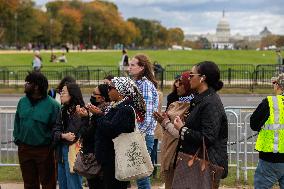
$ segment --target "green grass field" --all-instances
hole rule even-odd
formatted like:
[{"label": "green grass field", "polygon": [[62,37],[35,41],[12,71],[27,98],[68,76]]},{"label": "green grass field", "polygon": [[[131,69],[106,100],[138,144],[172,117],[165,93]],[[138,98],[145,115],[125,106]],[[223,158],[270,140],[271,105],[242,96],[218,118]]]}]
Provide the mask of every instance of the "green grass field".
[{"label": "green grass field", "polygon": [[[133,57],[136,53],[145,53],[150,57],[152,61],[156,61],[164,66],[168,64],[194,64],[206,60],[210,60],[215,62],[219,64],[276,64],[276,56],[274,51],[230,51],[204,50],[182,51],[154,50],[147,50],[143,51],[128,51],[129,57]],[[63,65],[68,65],[76,67],[79,66],[116,66],[121,59],[121,51],[99,51],[97,52],[71,52],[67,54],[68,63]],[[31,66],[31,62],[34,54],[28,53],[18,53],[10,54],[1,52],[0,55],[0,66]],[[43,60],[43,65],[49,66],[50,65],[55,66],[59,65],[62,67],[63,63],[49,63],[50,53],[41,52]],[[60,52],[55,55],[60,55]]]}]

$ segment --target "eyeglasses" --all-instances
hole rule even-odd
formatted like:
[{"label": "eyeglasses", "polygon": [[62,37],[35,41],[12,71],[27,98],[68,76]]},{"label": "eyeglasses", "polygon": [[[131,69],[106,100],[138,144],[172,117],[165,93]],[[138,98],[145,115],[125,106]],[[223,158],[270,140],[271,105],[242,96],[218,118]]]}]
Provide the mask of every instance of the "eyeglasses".
[{"label": "eyeglasses", "polygon": [[95,93],[93,93],[94,96],[98,95],[96,96],[101,96],[101,94]]},{"label": "eyeglasses", "polygon": [[275,81],[272,82],[273,85],[277,84],[279,84]]},{"label": "eyeglasses", "polygon": [[60,95],[68,95],[70,93],[66,92],[60,92]]},{"label": "eyeglasses", "polygon": [[196,74],[198,73],[194,74],[196,73],[190,73],[189,75],[189,79],[193,78],[195,75],[201,76],[200,75],[202,74]]},{"label": "eyeglasses", "polygon": [[178,80],[177,83],[178,86],[181,86],[185,84],[180,80]]}]

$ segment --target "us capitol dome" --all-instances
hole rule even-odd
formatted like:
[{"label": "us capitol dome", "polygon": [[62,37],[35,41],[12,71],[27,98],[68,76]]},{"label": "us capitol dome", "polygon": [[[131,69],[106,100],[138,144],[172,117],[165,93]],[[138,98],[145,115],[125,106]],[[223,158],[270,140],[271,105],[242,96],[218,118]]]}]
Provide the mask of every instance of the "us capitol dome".
[{"label": "us capitol dome", "polygon": [[228,21],[225,17],[225,12],[223,9],[223,13],[222,17],[217,25],[216,32],[216,33],[211,39],[212,48],[215,49],[232,49],[233,47],[233,43],[230,42],[230,36],[231,38],[230,31],[230,25]]},{"label": "us capitol dome", "polygon": [[225,17],[225,11],[223,11],[223,16],[217,25],[216,32],[217,42],[223,42],[225,43],[229,42],[230,36],[230,27],[229,23]]}]

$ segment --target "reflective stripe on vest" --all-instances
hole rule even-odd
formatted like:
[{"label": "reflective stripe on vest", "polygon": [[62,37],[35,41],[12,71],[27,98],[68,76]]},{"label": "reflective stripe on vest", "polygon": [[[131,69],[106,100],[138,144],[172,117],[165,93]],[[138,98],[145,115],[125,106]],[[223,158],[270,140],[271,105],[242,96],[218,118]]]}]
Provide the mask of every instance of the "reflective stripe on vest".
[{"label": "reflective stripe on vest", "polygon": [[283,107],[284,96],[269,96],[267,97],[269,105],[270,113],[270,115],[264,126],[259,133],[259,135],[256,142],[256,150],[266,152],[280,153],[284,153],[284,147],[282,147],[284,144],[284,105]]}]

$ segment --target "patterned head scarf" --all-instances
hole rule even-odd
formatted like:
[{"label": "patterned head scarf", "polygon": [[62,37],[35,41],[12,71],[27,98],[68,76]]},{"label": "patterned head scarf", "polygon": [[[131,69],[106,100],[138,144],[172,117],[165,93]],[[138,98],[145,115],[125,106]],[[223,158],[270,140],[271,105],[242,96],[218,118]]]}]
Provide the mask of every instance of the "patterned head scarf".
[{"label": "patterned head scarf", "polygon": [[127,77],[115,77],[111,80],[112,84],[120,94],[131,99],[132,99],[134,107],[140,114],[144,117],[144,116],[146,112],[146,107],[144,99],[142,95],[134,82],[134,81]]}]

